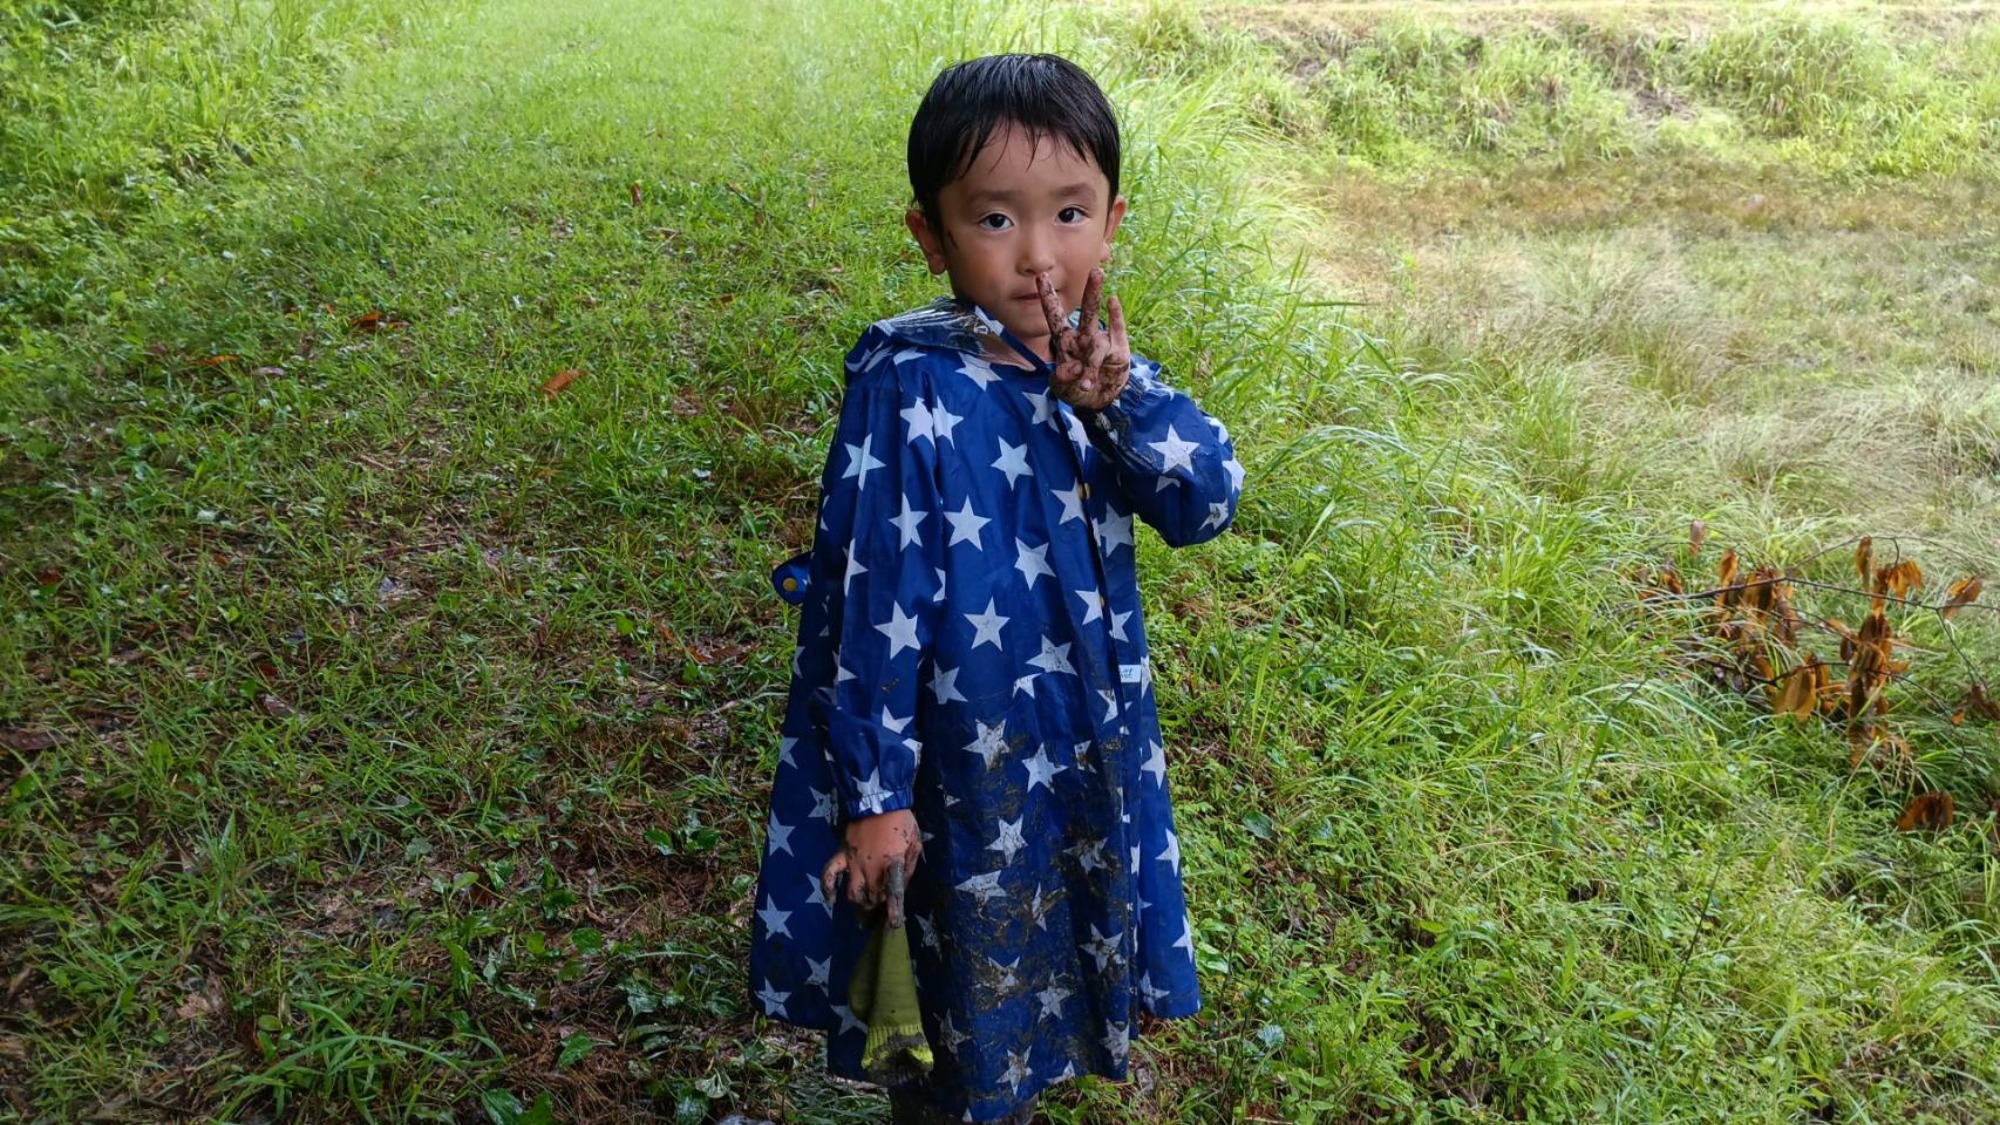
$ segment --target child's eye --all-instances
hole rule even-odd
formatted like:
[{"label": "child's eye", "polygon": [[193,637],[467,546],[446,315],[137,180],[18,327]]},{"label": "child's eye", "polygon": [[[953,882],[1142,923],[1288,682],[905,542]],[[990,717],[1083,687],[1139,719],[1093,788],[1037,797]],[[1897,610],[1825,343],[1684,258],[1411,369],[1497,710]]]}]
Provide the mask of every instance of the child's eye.
[{"label": "child's eye", "polygon": [[985,229],[997,231],[1007,229],[1011,224],[1011,220],[1006,215],[998,213],[990,213],[978,219],[978,225]]},{"label": "child's eye", "polygon": [[1081,208],[1074,206],[1070,206],[1062,209],[1058,214],[1059,221],[1067,224],[1083,221],[1086,216]]}]

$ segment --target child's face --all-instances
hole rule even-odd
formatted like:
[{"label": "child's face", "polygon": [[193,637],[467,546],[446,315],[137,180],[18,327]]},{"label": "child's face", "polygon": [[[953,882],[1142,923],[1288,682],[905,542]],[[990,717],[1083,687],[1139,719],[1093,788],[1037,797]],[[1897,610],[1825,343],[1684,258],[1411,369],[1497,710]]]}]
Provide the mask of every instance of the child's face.
[{"label": "child's face", "polygon": [[1108,179],[1094,160],[1081,156],[1062,138],[1046,136],[1033,145],[1026,130],[1010,122],[975,157],[965,174],[940,189],[935,225],[913,207],[905,218],[933,273],[949,272],[955,296],[974,302],[996,318],[1016,336],[1046,359],[1049,329],[1037,292],[1036,275],[1047,273],[1066,310],[1078,307],[1091,268],[1109,259],[1110,245],[1127,206],[1123,197],[1111,199]]}]

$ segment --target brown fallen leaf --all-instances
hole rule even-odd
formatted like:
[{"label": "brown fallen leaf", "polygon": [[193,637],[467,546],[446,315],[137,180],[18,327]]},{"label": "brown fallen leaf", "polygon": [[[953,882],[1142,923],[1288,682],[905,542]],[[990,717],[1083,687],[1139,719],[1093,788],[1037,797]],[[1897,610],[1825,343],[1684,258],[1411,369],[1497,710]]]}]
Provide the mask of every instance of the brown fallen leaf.
[{"label": "brown fallen leaf", "polygon": [[1706,528],[1705,521],[1696,519],[1691,522],[1690,545],[1692,554],[1699,555],[1706,540]]},{"label": "brown fallen leaf", "polygon": [[0,727],[0,747],[23,754],[38,753],[57,745],[61,740],[59,736],[52,732],[44,730],[31,730],[26,728]]},{"label": "brown fallen leaf", "polygon": [[1935,791],[1918,795],[1907,804],[1896,825],[1897,830],[1907,832],[1923,829],[1940,831],[1951,826],[1954,818],[1954,800],[1948,792]]},{"label": "brown fallen leaf", "polygon": [[1864,535],[1857,545],[1854,558],[1856,569],[1861,582],[1865,587],[1869,584],[1873,575],[1872,556],[1872,538]]},{"label": "brown fallen leaf", "polygon": [[541,392],[550,401],[554,400],[577,379],[582,376],[583,372],[577,369],[564,369],[541,385]]}]

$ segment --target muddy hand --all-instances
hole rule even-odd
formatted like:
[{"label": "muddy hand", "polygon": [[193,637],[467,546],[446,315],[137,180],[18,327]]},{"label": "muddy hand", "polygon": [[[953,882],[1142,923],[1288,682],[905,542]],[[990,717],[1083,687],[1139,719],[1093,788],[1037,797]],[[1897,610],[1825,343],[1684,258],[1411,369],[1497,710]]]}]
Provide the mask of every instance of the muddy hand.
[{"label": "muddy hand", "polygon": [[1076,329],[1069,328],[1060,298],[1046,274],[1037,276],[1037,288],[1050,330],[1051,389],[1057,398],[1082,411],[1104,410],[1123,391],[1130,374],[1130,354],[1121,304],[1114,295],[1108,299],[1109,328],[1098,325],[1098,310],[1104,282],[1103,270],[1093,268],[1086,283]]},{"label": "muddy hand", "polygon": [[843,874],[846,880],[846,898],[864,912],[889,903],[897,925],[901,924],[901,892],[908,873],[922,855],[922,841],[913,815],[905,810],[855,820],[846,827],[842,846],[830,859],[821,873],[822,893],[829,903],[835,901]]}]

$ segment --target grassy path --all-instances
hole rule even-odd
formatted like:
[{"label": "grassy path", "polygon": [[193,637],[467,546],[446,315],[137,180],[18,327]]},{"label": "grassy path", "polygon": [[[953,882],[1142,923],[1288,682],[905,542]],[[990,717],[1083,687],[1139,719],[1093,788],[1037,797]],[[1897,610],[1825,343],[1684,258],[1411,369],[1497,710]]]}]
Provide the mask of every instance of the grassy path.
[{"label": "grassy path", "polygon": [[[356,64],[268,155],[167,190],[61,262],[20,267],[65,296],[16,322],[0,367],[0,935],[0,1119],[715,1120],[734,1109],[808,1122],[868,1120],[880,1100],[821,1082],[813,1043],[752,1020],[741,978],[750,888],[793,624],[766,589],[766,568],[805,541],[842,350],[865,323],[935,291],[899,230],[901,136],[919,90],[944,59],[1023,46],[1072,50],[1106,80],[1131,129],[1133,213],[1117,264],[1135,335],[1236,431],[1253,473],[1237,529],[1200,552],[1140,544],[1209,1010],[1144,1039],[1145,1086],[1078,1086],[1050,1108],[1054,1120],[1991,1120],[2000,1104],[1993,857],[1977,817],[1942,835],[1895,833],[1896,781],[1847,770],[1843,740],[1785,726],[1680,680],[1667,633],[1636,621],[1620,569],[1667,553],[1689,513],[1664,486],[1597,471],[1564,386],[1404,359],[1359,334],[1270,264],[1269,234],[1312,228],[1267,180],[1302,164],[1257,113],[1268,72],[1205,70],[1171,48],[1191,24],[1175,11],[882,3],[707,5],[494,3],[450,9]],[[1936,745],[1981,747],[1977,725]]]}]

